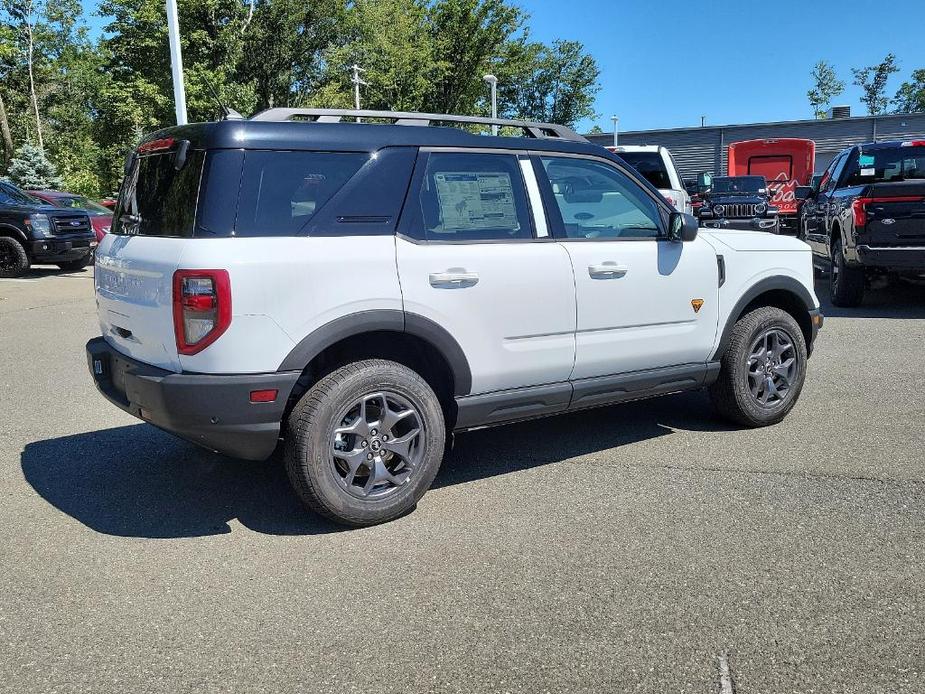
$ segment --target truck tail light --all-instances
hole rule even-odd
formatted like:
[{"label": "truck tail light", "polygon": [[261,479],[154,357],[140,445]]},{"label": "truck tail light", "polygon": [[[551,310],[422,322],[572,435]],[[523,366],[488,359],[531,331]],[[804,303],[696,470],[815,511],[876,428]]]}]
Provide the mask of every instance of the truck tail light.
[{"label": "truck tail light", "polygon": [[663,196],[666,201],[672,206],[676,206],[676,203],[675,198],[668,194],[664,194]]},{"label": "truck tail light", "polygon": [[852,203],[852,210],[855,226],[865,226],[868,220],[867,205],[878,204],[912,202],[925,202],[925,196],[915,195],[911,196],[877,197],[864,197],[856,198]]},{"label": "truck tail light", "polygon": [[178,352],[184,355],[196,354],[215,342],[227,329],[231,322],[231,297],[229,273],[225,270],[177,270],[173,277],[173,314],[175,335]]}]

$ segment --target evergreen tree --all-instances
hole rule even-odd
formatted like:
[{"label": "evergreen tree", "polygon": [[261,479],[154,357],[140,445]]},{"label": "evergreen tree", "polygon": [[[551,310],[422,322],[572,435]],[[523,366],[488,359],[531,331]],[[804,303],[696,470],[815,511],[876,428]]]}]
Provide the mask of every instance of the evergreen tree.
[{"label": "evergreen tree", "polygon": [[43,151],[31,143],[27,143],[20,147],[11,161],[8,172],[9,179],[20,188],[27,189],[51,189],[61,187],[62,182],[57,173],[56,167],[48,160]]}]

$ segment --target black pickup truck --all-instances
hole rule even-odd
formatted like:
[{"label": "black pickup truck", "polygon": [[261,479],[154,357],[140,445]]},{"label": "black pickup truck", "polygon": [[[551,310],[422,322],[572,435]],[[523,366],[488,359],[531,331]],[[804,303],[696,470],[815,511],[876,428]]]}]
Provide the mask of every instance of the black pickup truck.
[{"label": "black pickup truck", "polygon": [[25,273],[33,263],[57,264],[62,269],[72,271],[84,268],[92,261],[96,238],[88,215],[85,210],[54,207],[28,195],[11,184],[0,181],[0,277],[16,277]]},{"label": "black pickup truck", "polygon": [[812,247],[815,264],[821,269],[831,271],[830,296],[835,306],[852,307],[860,305],[866,289],[877,280],[894,277],[925,278],[925,139],[905,142],[895,141],[858,145],[845,150],[836,156],[816,185],[797,189],[797,197],[803,200],[800,212],[800,237]]}]

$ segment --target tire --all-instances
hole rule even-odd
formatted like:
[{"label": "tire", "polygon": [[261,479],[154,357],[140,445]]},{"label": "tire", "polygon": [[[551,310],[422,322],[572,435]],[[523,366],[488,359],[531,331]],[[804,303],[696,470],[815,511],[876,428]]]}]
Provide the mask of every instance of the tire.
[{"label": "tire", "polygon": [[[720,415],[746,427],[761,427],[778,423],[785,417],[797,402],[805,380],[807,349],[802,331],[792,315],[776,307],[762,307],[749,312],[738,320],[733,328],[730,342],[722,358],[719,377],[709,388],[711,400]],[[775,349],[782,348],[781,353],[772,357],[770,365],[761,361],[766,358],[765,349]],[[774,363],[783,364],[793,358],[792,367],[773,369]],[[762,342],[763,337],[774,334],[776,340]],[[774,389],[767,388],[768,375],[772,378]],[[756,351],[760,351],[760,356],[756,359]]]},{"label": "tire", "polygon": [[93,253],[88,253],[81,258],[77,260],[60,263],[56,263],[60,269],[66,271],[77,271],[82,270],[88,266],[93,260]]},{"label": "tire", "polygon": [[446,437],[444,417],[439,400],[429,385],[414,371],[396,362],[374,359],[347,364],[319,380],[297,403],[288,419],[284,451],[285,465],[292,485],[303,503],[311,510],[344,525],[359,527],[390,521],[412,510],[433,482],[442,461]]},{"label": "tire", "polygon": [[841,307],[858,307],[862,303],[865,289],[865,274],[863,268],[850,266],[846,262],[842,248],[842,242],[837,238],[832,247],[832,269],[830,281],[830,299],[833,305]]},{"label": "tire", "polygon": [[30,266],[30,261],[25,249],[17,240],[9,237],[0,237],[0,277],[5,278],[13,278],[22,276],[27,272]]}]

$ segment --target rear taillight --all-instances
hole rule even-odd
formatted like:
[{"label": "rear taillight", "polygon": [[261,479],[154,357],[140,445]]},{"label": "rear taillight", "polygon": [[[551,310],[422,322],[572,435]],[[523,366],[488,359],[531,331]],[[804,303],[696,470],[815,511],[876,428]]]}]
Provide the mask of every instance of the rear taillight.
[{"label": "rear taillight", "polygon": [[179,354],[192,355],[203,350],[217,340],[227,329],[232,321],[230,279],[227,270],[179,270],[174,273],[173,282],[173,314],[176,343]]},{"label": "rear taillight", "polygon": [[914,202],[925,202],[925,197],[916,195],[916,196],[873,197],[864,197],[856,198],[852,203],[852,211],[854,219],[854,223],[856,227],[867,225],[868,218],[867,205],[876,204]]}]

